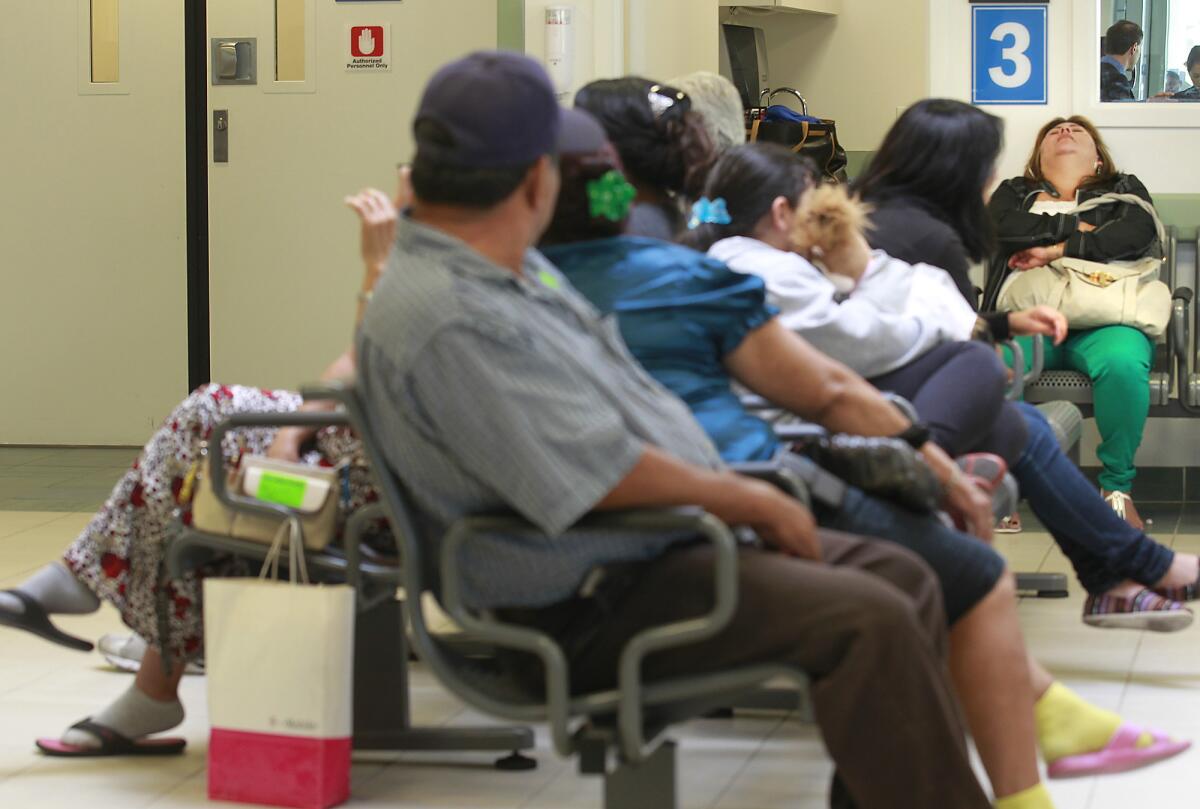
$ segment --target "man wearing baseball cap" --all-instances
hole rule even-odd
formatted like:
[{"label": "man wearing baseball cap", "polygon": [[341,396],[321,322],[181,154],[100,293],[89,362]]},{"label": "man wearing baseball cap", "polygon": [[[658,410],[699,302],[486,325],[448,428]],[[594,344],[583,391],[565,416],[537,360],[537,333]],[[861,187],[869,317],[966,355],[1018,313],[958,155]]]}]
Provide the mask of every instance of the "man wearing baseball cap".
[{"label": "man wearing baseball cap", "polygon": [[568,652],[575,690],[613,687],[619,650],[644,628],[696,616],[712,598],[712,552],[692,536],[562,535],[589,511],[698,505],[730,525],[749,526],[772,551],[747,546],[740,556],[739,607],[729,626],[713,639],[648,659],[644,674],[651,679],[772,661],[796,666],[813,676],[818,719],[841,776],[840,806],[981,809],[990,805],[973,774],[943,665],[944,617],[937,583],[924,563],[898,547],[818,530],[806,508],[767,484],[730,473],[685,405],[652,380],[633,360],[613,324],[605,321],[533,247],[552,218],[559,188],[557,154],[595,151],[599,129],[584,113],[560,110],[550,81],[538,63],[516,54],[477,53],[442,68],[429,83],[413,123],[418,150],[412,167],[413,205],[399,224],[395,251],[366,312],[357,345],[361,389],[390,469],[412,494],[426,543],[434,549],[451,522],[478,512],[514,511],[545,532],[544,540],[497,535],[475,541],[459,562],[466,602],[552,633]]}]

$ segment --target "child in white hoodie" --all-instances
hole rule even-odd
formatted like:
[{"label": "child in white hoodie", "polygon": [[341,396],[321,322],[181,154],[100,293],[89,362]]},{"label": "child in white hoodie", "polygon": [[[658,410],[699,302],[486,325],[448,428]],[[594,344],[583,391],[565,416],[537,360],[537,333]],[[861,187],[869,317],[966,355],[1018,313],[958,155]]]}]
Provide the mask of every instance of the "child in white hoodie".
[{"label": "child in white hoodie", "polygon": [[917,408],[936,442],[954,456],[982,450],[998,454],[1011,464],[1018,459],[1027,439],[1021,415],[1003,404],[1007,372],[988,343],[970,339],[983,331],[979,319],[942,270],[924,265],[911,265],[869,248],[863,234],[866,212],[839,187],[818,187],[815,169],[785,149],[755,144],[728,152],[708,178],[710,197],[698,204],[686,242],[742,273],[757,275],[765,281],[771,303],[780,309],[782,322],[826,354],[843,363],[881,388],[908,398]]}]

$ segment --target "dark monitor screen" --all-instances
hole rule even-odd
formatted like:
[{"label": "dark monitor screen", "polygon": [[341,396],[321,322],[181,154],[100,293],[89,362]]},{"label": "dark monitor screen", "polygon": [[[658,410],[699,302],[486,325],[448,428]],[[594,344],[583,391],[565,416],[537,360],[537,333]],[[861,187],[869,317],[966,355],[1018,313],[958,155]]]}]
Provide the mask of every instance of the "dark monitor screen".
[{"label": "dark monitor screen", "polygon": [[731,79],[741,95],[745,108],[758,106],[761,90],[759,77],[760,65],[760,56],[758,49],[757,29],[751,27],[728,24],[722,26],[731,68]]}]

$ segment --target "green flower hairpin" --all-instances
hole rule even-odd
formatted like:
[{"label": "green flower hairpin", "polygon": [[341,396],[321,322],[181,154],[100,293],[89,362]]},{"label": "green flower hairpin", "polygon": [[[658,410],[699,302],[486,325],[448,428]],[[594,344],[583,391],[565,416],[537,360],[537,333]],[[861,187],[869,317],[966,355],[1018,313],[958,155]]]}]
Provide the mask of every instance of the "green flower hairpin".
[{"label": "green flower hairpin", "polygon": [[590,217],[595,218],[605,218],[614,222],[619,222],[626,218],[636,196],[636,191],[620,172],[614,169],[597,179],[587,183],[587,191],[590,204]]}]

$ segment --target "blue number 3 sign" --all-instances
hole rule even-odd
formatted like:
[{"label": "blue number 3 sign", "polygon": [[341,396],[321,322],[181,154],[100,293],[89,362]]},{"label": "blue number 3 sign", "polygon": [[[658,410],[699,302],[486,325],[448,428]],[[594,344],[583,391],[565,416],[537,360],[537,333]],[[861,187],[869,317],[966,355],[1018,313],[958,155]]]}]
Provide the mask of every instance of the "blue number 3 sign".
[{"label": "blue number 3 sign", "polygon": [[976,104],[1044,105],[1048,103],[1048,17],[1046,5],[1007,5],[973,5],[972,32],[973,53],[972,68],[972,101]]}]

